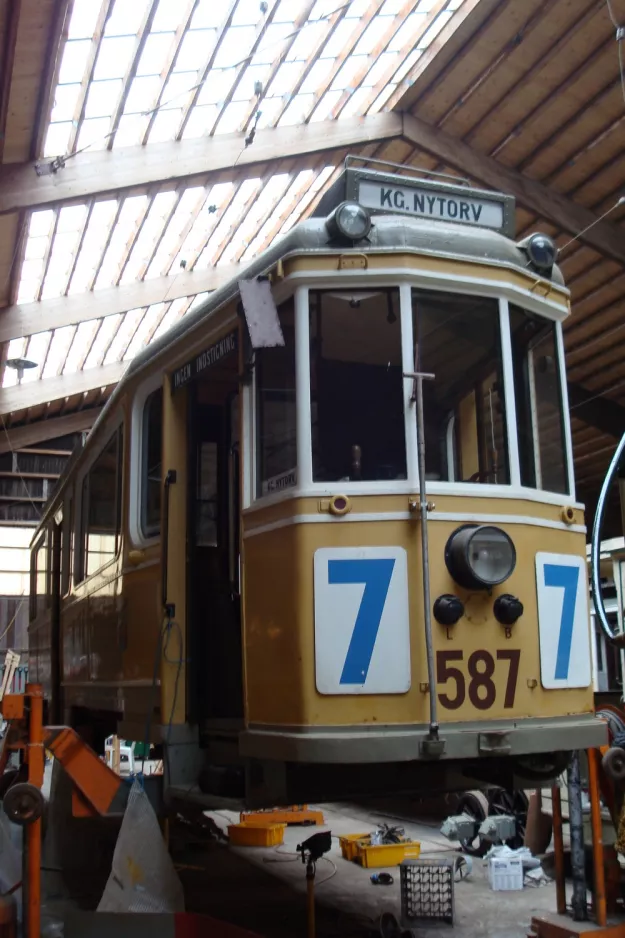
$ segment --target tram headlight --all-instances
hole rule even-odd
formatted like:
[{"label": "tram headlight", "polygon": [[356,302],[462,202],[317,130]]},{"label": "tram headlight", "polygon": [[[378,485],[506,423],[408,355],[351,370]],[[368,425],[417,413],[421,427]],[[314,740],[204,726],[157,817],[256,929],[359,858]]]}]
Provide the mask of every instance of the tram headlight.
[{"label": "tram headlight", "polygon": [[448,540],[445,550],[445,562],[452,577],[460,585],[468,589],[486,589],[504,582],[512,573],[516,564],[516,553],[512,539],[502,530],[492,525],[466,525],[456,530]]},{"label": "tram headlight", "polygon": [[326,221],[326,227],[331,237],[338,237],[351,241],[358,241],[364,239],[369,233],[372,224],[369,212],[359,203],[352,201],[345,201],[338,205]]},{"label": "tram headlight", "polygon": [[540,272],[550,273],[556,261],[558,249],[552,238],[545,234],[537,232],[522,241],[519,246],[525,251],[532,266]]}]

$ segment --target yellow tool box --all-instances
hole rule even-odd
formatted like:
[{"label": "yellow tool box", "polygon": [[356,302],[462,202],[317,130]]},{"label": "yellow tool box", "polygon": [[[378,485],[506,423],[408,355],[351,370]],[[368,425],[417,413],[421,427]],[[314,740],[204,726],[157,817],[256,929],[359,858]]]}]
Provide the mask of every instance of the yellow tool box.
[{"label": "yellow tool box", "polygon": [[281,845],[283,842],[286,823],[268,823],[264,826],[244,823],[229,825],[228,830],[230,844],[236,846],[248,846],[269,847]]},{"label": "yellow tool box", "polygon": [[264,825],[268,823],[283,823],[289,825],[321,825],[325,823],[323,812],[319,810],[309,809],[308,805],[294,805],[282,808],[274,808],[253,812],[243,812],[240,816],[241,823]]}]

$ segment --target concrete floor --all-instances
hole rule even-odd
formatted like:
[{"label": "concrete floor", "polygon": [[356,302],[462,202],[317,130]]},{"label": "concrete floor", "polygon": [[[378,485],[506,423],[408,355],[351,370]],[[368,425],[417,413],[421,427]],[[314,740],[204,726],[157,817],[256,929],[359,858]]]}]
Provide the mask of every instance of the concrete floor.
[{"label": "concrete floor", "polygon": [[[183,882],[189,911],[203,912],[256,931],[267,938],[285,938],[306,933],[305,871],[295,852],[296,845],[316,830],[329,829],[336,835],[373,829],[377,822],[401,823],[410,837],[422,843],[422,856],[455,856],[455,847],[438,833],[439,824],[416,819],[403,805],[382,806],[348,804],[323,806],[327,824],[324,828],[287,828],[283,846],[271,849],[230,847],[214,842],[199,844],[175,835],[172,842],[173,855]],[[333,839],[332,851],[317,866],[318,935],[322,938],[379,934],[378,925],[381,913],[388,911],[400,916],[399,870],[389,870],[394,876],[394,884],[387,887],[373,885],[370,880],[371,871],[343,859],[337,839]],[[552,885],[515,892],[494,892],[490,889],[482,862],[476,859],[471,877],[456,885],[456,924],[453,930],[447,925],[418,929],[419,938],[438,938],[446,931],[458,938],[526,938],[532,916],[555,911],[555,893]],[[239,817],[228,812],[208,814],[222,830]]]}]

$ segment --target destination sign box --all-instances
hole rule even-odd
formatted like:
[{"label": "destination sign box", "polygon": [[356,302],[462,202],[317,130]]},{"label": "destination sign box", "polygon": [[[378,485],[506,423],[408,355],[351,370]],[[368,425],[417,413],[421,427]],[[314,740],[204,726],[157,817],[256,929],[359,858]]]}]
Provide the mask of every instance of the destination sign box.
[{"label": "destination sign box", "polygon": [[501,202],[484,197],[465,194],[461,191],[438,191],[420,186],[404,186],[382,182],[360,179],[358,189],[358,202],[368,208],[392,214],[399,212],[442,221],[447,221],[502,230],[504,223],[504,207]]},{"label": "destination sign box", "polygon": [[227,356],[236,352],[238,347],[238,330],[234,330],[193,357],[191,360],[175,370],[172,376],[172,392],[187,384],[198,377]]}]

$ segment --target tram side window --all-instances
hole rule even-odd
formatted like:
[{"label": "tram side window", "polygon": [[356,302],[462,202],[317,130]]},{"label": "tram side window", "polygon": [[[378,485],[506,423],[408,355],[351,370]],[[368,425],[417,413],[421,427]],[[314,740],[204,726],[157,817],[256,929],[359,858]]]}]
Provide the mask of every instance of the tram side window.
[{"label": "tram side window", "polygon": [[64,499],[61,548],[61,595],[65,596],[69,590],[71,579],[71,572],[73,564],[74,513],[74,507],[73,490],[69,489],[66,493]]},{"label": "tram side window", "polygon": [[104,449],[97,458],[83,482],[81,513],[82,541],[82,560],[80,578],[93,574],[118,554],[121,529],[121,468],[122,432],[121,427],[111,438]]},{"label": "tram side window", "polygon": [[434,374],[434,379],[423,382],[426,459],[426,480],[491,484],[509,484],[509,473],[498,300],[441,292],[412,289],[413,325],[417,370]]},{"label": "tram side window", "polygon": [[142,504],[142,525],[143,533],[147,536],[153,536],[158,535],[160,528],[162,460],[162,437],[163,391],[161,387],[148,396],[144,405],[143,428],[142,477],[142,488],[141,492]]},{"label": "tram side window", "polygon": [[522,485],[561,494],[568,494],[568,480],[561,381],[555,324],[533,315],[516,306],[510,305],[510,319],[516,408]]},{"label": "tram side window", "polygon": [[31,622],[48,607],[48,588],[49,554],[46,534],[43,534],[31,552],[30,591],[29,616]]},{"label": "tram side window", "polygon": [[292,298],[279,305],[278,312],[285,342],[283,347],[258,349],[255,354],[256,408],[257,483],[256,490],[257,497],[292,487],[296,484],[296,413],[295,370],[294,308]]},{"label": "tram side window", "polygon": [[310,291],[310,343],[313,480],[317,482],[406,479],[406,462],[399,293],[397,288],[371,291]]}]

